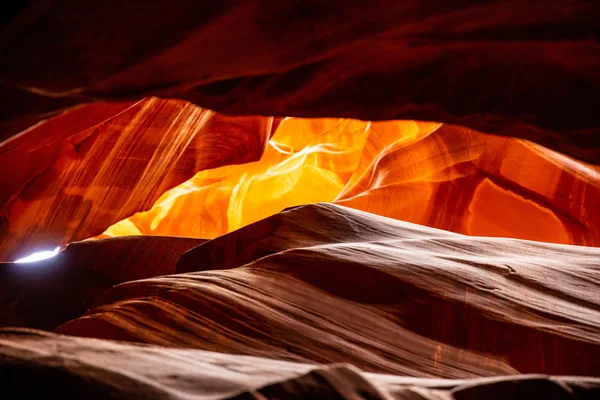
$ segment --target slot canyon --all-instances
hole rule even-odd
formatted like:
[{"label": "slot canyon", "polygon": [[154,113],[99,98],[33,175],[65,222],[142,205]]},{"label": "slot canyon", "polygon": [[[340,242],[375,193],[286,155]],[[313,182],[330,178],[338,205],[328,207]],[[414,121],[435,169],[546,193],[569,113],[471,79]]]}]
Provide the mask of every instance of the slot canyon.
[{"label": "slot canyon", "polygon": [[600,399],[600,6],[595,0],[552,0],[544,2],[497,0],[216,1],[212,2],[34,0],[8,5],[0,23],[0,398],[125,399],[504,399],[519,398]]}]

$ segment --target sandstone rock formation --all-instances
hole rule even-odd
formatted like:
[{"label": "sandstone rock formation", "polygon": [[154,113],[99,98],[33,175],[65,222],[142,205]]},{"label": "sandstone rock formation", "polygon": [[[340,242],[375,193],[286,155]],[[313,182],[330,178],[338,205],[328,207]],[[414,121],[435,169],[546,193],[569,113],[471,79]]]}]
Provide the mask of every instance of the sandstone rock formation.
[{"label": "sandstone rock formation", "polygon": [[600,48],[598,44],[600,9],[593,0],[527,2],[516,0],[402,0],[327,1],[223,1],[177,4],[164,0],[132,4],[69,0],[36,0],[6,16],[0,35],[0,86],[3,111],[0,126],[0,138],[9,137],[59,109],[100,99],[113,101],[155,95],[185,99],[204,107],[229,113],[309,117],[351,117],[366,120],[408,119],[438,121],[464,126],[490,133],[525,138],[586,161],[600,163],[598,131]]},{"label": "sandstone rock formation", "polygon": [[131,215],[137,211],[148,209],[163,192],[185,181],[203,169],[251,161],[259,158],[274,127],[272,117],[229,117],[199,108],[186,102],[151,98],[132,104],[96,104],[85,106],[38,125],[6,144],[0,154],[0,167],[4,172],[0,177],[0,260],[14,260],[44,247],[54,247],[100,234],[107,226]]},{"label": "sandstone rock formation", "polygon": [[11,329],[0,331],[0,383],[7,396],[23,397],[46,396],[50,393],[60,393],[63,399],[105,399],[110,398],[143,399],[185,398],[204,399],[208,398],[237,399],[304,399],[309,398],[348,399],[365,398],[377,400],[392,399],[504,399],[513,397],[530,398],[538,397],[551,398],[591,399],[600,392],[600,379],[589,378],[532,376],[461,380],[409,378],[367,373],[347,365],[321,366],[195,350],[133,345],[123,343],[63,336],[43,332]]},{"label": "sandstone rock formation", "polygon": [[32,264],[0,263],[0,326],[17,326],[44,329],[53,329],[65,322],[82,314],[95,304],[102,293],[116,284],[132,280],[177,273],[176,264],[184,252],[204,242],[197,239],[154,236],[150,237],[130,237],[78,242],[70,244],[59,256]]},{"label": "sandstone rock formation", "polygon": [[[328,398],[353,399],[597,398],[600,394],[600,335],[600,102],[600,8],[594,1],[440,0],[299,1],[131,2],[33,0],[9,5],[0,22],[0,397],[234,399]],[[55,258],[31,263],[16,260],[37,250],[61,249]]]},{"label": "sandstone rock formation", "polygon": [[240,356],[196,350],[134,345],[124,343],[63,336],[38,331],[12,330],[0,330],[0,383],[6,395],[16,397],[44,397],[51,393],[60,393],[63,399],[101,399],[114,398],[137,399],[191,398],[198,399],[216,398],[229,399],[304,399],[308,398],[349,399],[365,398],[377,400],[398,399],[463,399],[550,398],[591,399],[600,393],[600,379],[533,375],[481,379],[457,380],[413,378],[367,373],[348,365],[321,366],[288,362],[264,358]]},{"label": "sandstone rock formation", "polygon": [[600,249],[543,244],[506,239],[473,238],[398,221],[338,206],[321,204],[297,207],[208,242],[185,253],[177,266],[178,272],[204,271],[152,278],[121,284],[106,292],[96,308],[58,328],[58,333],[139,342],[305,362],[348,362],[372,372],[431,377],[460,378],[515,373],[575,374],[590,375],[600,370],[600,303],[598,282]]},{"label": "sandstone rock formation", "polygon": [[600,173],[596,168],[523,140],[495,136],[452,125],[409,121],[371,122],[347,119],[318,119],[250,117],[228,117],[178,101],[151,98],[135,104],[86,106],[51,120],[17,137],[0,156],[1,166],[22,165],[28,166],[0,179],[3,195],[0,257],[8,262],[44,246],[52,247],[102,234],[106,237],[143,234],[205,238],[213,238],[274,214],[287,207],[314,202],[329,201],[378,214],[469,235],[512,237],[558,243],[598,246],[600,242]]},{"label": "sandstone rock formation", "polygon": [[490,135],[451,125],[410,121],[369,122],[344,119],[305,119],[291,118],[281,123],[260,160],[254,163],[203,171],[185,183],[161,196],[153,207],[113,226],[105,232],[105,236],[140,235],[168,235],[213,238],[274,214],[287,207],[303,204],[327,201],[402,220],[470,235],[510,237],[558,243],[598,246],[600,242],[600,173],[594,168],[529,142]]}]

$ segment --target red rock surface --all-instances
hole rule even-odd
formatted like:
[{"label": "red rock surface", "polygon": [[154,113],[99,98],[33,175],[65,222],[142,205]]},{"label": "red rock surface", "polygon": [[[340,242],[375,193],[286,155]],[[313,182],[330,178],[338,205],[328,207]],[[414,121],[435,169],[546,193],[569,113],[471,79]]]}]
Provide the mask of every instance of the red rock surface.
[{"label": "red rock surface", "polygon": [[595,375],[600,369],[600,303],[598,282],[600,249],[545,244],[507,239],[473,238],[389,219],[335,205],[320,204],[294,208],[213,240],[185,253],[178,264],[178,272],[204,271],[146,279],[122,284],[106,292],[98,305],[83,316],[56,329],[59,333],[108,339],[129,340],[172,347],[187,347],[234,354],[241,354],[303,362],[349,362],[368,371],[404,375],[455,378],[520,373]]},{"label": "red rock surface", "polygon": [[227,117],[182,101],[149,98],[136,103],[119,105],[97,104],[82,107],[39,125],[7,144],[0,154],[0,167],[4,173],[0,177],[0,260],[14,260],[45,247],[54,247],[100,234],[110,225],[150,206],[165,191],[185,181],[201,170],[256,160],[260,157],[274,127],[272,117]]},{"label": "red rock surface", "polygon": [[3,112],[0,124],[0,138],[5,138],[31,126],[33,122],[67,106],[100,99],[119,100],[156,95],[186,99],[204,107],[230,113],[309,117],[352,117],[367,120],[404,119],[439,121],[468,127],[490,133],[526,138],[588,162],[600,163],[598,131],[600,48],[598,44],[600,9],[593,0],[527,2],[516,0],[459,1],[431,0],[374,0],[317,2],[311,1],[227,1],[173,4],[165,0],[148,3],[115,3],[107,7],[105,1],[39,0],[5,15],[0,35],[0,86]]},{"label": "red rock surface", "polygon": [[600,173],[594,168],[527,141],[491,135],[452,125],[411,121],[374,122],[344,119],[309,119],[289,118],[282,121],[260,160],[253,163],[202,171],[189,180],[162,195],[148,211],[141,212],[110,227],[103,236],[144,235],[163,235],[214,238],[276,213],[287,207],[316,202],[331,202],[402,220],[470,235],[509,237],[558,243],[596,246],[600,245]]},{"label": "red rock surface", "polygon": [[110,398],[143,399],[183,398],[206,399],[303,399],[307,398],[348,399],[459,399],[554,398],[587,399],[594,398],[600,391],[600,380],[592,378],[560,377],[533,375],[464,380],[424,379],[366,373],[350,365],[321,366],[288,362],[263,358],[239,356],[196,350],[134,345],[124,343],[63,336],[38,331],[9,329],[0,331],[0,381],[5,395],[16,397],[44,397],[51,393],[60,393],[62,399],[105,399]]},{"label": "red rock surface", "polygon": [[183,101],[150,99],[134,104],[99,105],[85,106],[44,123],[8,143],[9,149],[0,155],[0,163],[7,171],[12,164],[28,166],[2,177],[0,257],[10,261],[41,248],[59,246],[93,236],[153,235],[213,238],[265,218],[293,205],[327,201],[399,219],[470,235],[511,237],[558,243],[598,246],[600,242],[600,174],[595,168],[526,141],[495,136],[452,125],[409,121],[374,122],[344,119],[315,119],[252,117],[229,117],[203,110]]},{"label": "red rock surface", "polygon": [[0,360],[0,397],[242,399],[319,398],[354,399],[599,398],[599,379],[556,375],[600,376],[600,247],[600,190],[599,100],[600,82],[599,6],[593,1],[442,0],[309,1],[127,2],[34,0],[10,5],[0,19],[0,261],[10,261],[46,247],[67,248],[53,259],[30,264],[0,262],[0,328]]}]

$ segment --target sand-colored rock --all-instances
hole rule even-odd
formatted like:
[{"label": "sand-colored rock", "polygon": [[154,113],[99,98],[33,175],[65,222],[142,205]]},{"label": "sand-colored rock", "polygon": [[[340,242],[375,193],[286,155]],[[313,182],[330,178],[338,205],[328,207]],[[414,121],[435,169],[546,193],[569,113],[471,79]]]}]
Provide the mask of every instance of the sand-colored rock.
[{"label": "sand-colored rock", "polygon": [[259,400],[325,398],[332,399],[351,399],[366,398],[376,400],[402,399],[452,400],[483,398],[492,400],[511,398],[550,398],[591,399],[600,392],[600,380],[595,378],[531,375],[463,380],[424,379],[367,373],[349,365],[319,365],[294,363],[263,358],[232,355],[204,351],[129,344],[119,342],[62,336],[39,331],[10,329],[0,331],[0,382],[4,394],[14,397],[43,397],[60,394],[62,399],[165,399],[252,399]]},{"label": "sand-colored rock", "polygon": [[98,305],[83,316],[59,327],[56,331],[72,335],[134,341],[172,347],[183,347],[311,363],[349,362],[367,371],[404,375],[455,378],[520,373],[595,375],[600,369],[600,303],[598,283],[599,248],[556,245],[507,239],[474,238],[403,222],[330,204],[318,204],[289,210],[203,244],[184,254],[178,265],[179,274],[123,283],[106,292]]}]

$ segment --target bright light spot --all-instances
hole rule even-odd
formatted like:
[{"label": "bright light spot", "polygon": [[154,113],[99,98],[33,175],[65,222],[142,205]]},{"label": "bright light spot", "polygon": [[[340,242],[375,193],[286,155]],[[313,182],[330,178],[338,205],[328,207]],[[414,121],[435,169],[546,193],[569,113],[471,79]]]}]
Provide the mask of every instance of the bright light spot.
[{"label": "bright light spot", "polygon": [[27,263],[34,262],[46,259],[53,257],[57,255],[61,247],[57,247],[53,250],[49,251],[43,251],[34,253],[28,256],[15,261],[15,263]]}]

